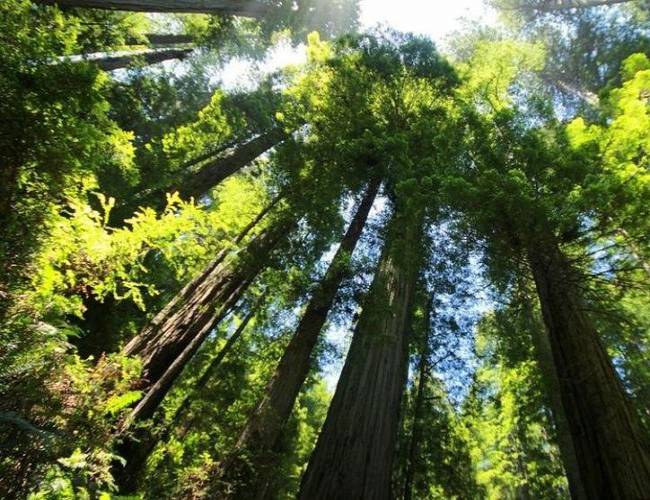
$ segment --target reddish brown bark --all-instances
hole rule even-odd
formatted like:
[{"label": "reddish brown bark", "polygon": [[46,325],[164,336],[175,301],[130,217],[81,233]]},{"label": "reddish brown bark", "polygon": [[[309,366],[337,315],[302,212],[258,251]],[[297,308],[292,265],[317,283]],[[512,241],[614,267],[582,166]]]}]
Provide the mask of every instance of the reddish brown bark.
[{"label": "reddish brown bark", "polygon": [[[349,275],[349,260],[360,237],[380,185],[380,181],[376,180],[370,184],[344,237],[324,277],[312,297],[298,326],[256,408],[250,416],[231,457],[222,464],[218,472],[218,488],[222,489],[221,495],[235,498],[262,496],[265,489],[276,458],[274,451],[290,415],[296,400],[309,372],[312,353],[341,283]],[[225,495],[223,490],[226,486],[230,492]]]},{"label": "reddish brown bark", "polygon": [[299,498],[312,500],[338,498],[361,499],[388,499],[391,495],[391,481],[394,452],[399,421],[400,403],[406,377],[407,355],[407,339],[406,330],[420,259],[416,255],[421,235],[421,217],[396,217],[391,224],[389,235],[369,295],[354,333],[353,340],[322,431],[302,481]]},{"label": "reddish brown bark", "polygon": [[151,336],[138,352],[132,352],[126,349],[125,353],[132,355],[137,354],[143,362],[143,375],[149,384],[148,392],[131,414],[131,419],[138,420],[150,417],[181,371],[212,330],[236,304],[257,274],[266,266],[269,254],[291,227],[290,223],[279,223],[274,227],[260,234],[249,245],[246,252],[231,259],[226,259],[221,263],[210,267],[210,272],[203,273],[200,280],[194,282],[190,290],[184,290],[189,297],[173,311],[169,310],[160,323],[144,333]]},{"label": "reddish brown bark", "polygon": [[[267,264],[269,254],[294,224],[291,220],[281,218],[256,237],[238,254],[228,257],[229,248],[223,249],[211,264],[198,277],[193,280],[135,337],[123,348],[123,354],[132,356],[137,355],[142,360],[146,394],[131,415],[131,421],[150,417],[179,373],[210,332],[238,301],[250,283]],[[238,244],[281,197],[277,197],[274,201],[242,230],[233,243]]]},{"label": "reddish brown bark", "polygon": [[618,376],[593,324],[585,310],[578,286],[579,277],[553,239],[539,241],[528,253],[559,381],[559,389],[570,431],[583,485],[588,498],[635,499],[646,498],[650,489],[650,452],[637,415],[632,407]]},{"label": "reddish brown bark", "polygon": [[231,15],[244,17],[261,18],[270,12],[269,6],[258,1],[224,0],[33,0],[37,3],[49,5],[57,5],[63,7],[90,8],[109,10],[115,10],[149,12],[201,13],[210,14]]},{"label": "reddish brown bark", "polygon": [[119,454],[126,462],[124,468],[115,468],[115,476],[120,488],[120,493],[131,493],[136,491],[139,478],[148,457],[159,442],[166,440],[190,407],[196,394],[204,388],[208,381],[212,379],[221,363],[226,356],[233,348],[243,333],[249,323],[258,311],[261,300],[254,307],[253,306],[223,347],[213,358],[195,383],[192,389],[185,397],[168,422],[161,424],[162,430],[155,432],[149,427],[136,430],[135,435],[125,438],[120,447]]},{"label": "reddish brown bark", "polygon": [[[267,151],[286,139],[287,135],[282,128],[275,128],[254,138],[224,154],[223,156],[208,163],[186,177],[179,186],[171,190],[177,190],[184,197],[197,197],[203,195],[211,188],[217,185],[231,175],[236,173]],[[209,153],[202,156],[199,161],[206,160],[215,155]]]},{"label": "reddish brown bark", "polygon": [[575,500],[583,500],[587,499],[570,431],[562,403],[560,392],[560,381],[554,364],[553,357],[548,335],[540,318],[536,315],[528,293],[524,291],[523,304],[526,325],[531,334],[537,364],[542,374],[547,398],[555,428],[557,437],[557,441],[569,486],[571,498]]}]

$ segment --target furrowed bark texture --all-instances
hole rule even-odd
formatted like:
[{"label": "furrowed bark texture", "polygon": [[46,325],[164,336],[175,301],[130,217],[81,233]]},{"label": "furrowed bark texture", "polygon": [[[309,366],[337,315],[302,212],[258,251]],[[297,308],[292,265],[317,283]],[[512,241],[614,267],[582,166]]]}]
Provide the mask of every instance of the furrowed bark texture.
[{"label": "furrowed bark texture", "polygon": [[37,3],[48,5],[57,5],[61,7],[91,8],[107,10],[115,10],[147,12],[205,13],[210,14],[232,15],[243,17],[261,18],[270,13],[270,7],[257,1],[227,0],[33,0]]},{"label": "furrowed bark texture", "polygon": [[167,439],[190,407],[193,400],[197,393],[203,389],[209,380],[213,377],[224,358],[232,349],[248,325],[259,309],[259,301],[248,313],[220,351],[214,356],[194,385],[192,389],[185,397],[174,413],[168,423],[161,423],[161,430],[155,432],[149,427],[137,430],[134,436],[127,438],[120,446],[119,455],[126,460],[125,467],[116,470],[116,479],[120,487],[120,493],[131,493],[136,491],[141,474],[148,458],[158,443]]},{"label": "furrowed bark texture", "polygon": [[239,171],[261,155],[287,138],[287,134],[280,128],[275,128],[235,148],[221,157],[201,167],[196,171],[187,176],[181,185],[172,190],[177,190],[184,197],[197,197],[202,195],[209,189],[217,185],[231,175]]},{"label": "furrowed bark texture", "polygon": [[[265,390],[264,395],[249,419],[238,441],[233,456],[225,460],[218,472],[219,483],[231,489],[227,494],[222,491],[221,495],[236,498],[249,498],[262,497],[277,458],[274,452],[301,389],[309,372],[312,353],[341,283],[349,274],[349,261],[363,230],[380,185],[380,180],[371,182],[358,208],[324,277],[315,291],[295,332]],[[246,456],[245,464],[240,458],[242,454]]]},{"label": "furrowed bark texture", "polygon": [[[123,353],[127,355],[133,355],[142,351],[147,343],[151,341],[157,334],[159,328],[164,322],[181,303],[190,299],[194,290],[198,285],[202,281],[222,263],[231,250],[227,247],[220,251],[214,260],[208,265],[204,271],[184,287],[156,316],[144,329],[125,346]],[[284,197],[281,193],[273,199],[271,203],[264,208],[249,224],[244,227],[233,241],[233,245],[239,244],[252,230],[277,204]]]},{"label": "furrowed bark texture", "polygon": [[266,265],[270,254],[273,249],[290,229],[290,224],[278,224],[277,226],[259,235],[249,246],[246,253],[215,267],[195,288],[191,298],[162,323],[153,341],[145,346],[137,355],[142,359],[144,376],[151,385],[147,393],[130,415],[130,421],[140,420],[150,418],[180,373],[212,330],[228,313],[237,303],[250,284]]},{"label": "furrowed bark texture", "polygon": [[364,308],[354,333],[353,340],[324,425],[302,481],[299,498],[303,500],[312,500],[337,498],[374,500],[390,498],[394,451],[399,421],[400,403],[406,377],[407,357],[407,324],[416,282],[419,259],[407,254],[406,249],[419,248],[421,233],[421,217],[400,220],[395,218]]},{"label": "furrowed bark texture", "polygon": [[164,61],[176,59],[183,60],[192,53],[193,49],[187,48],[185,49],[172,49],[138,53],[131,55],[113,56],[109,56],[99,59],[83,60],[95,63],[104,71],[111,71],[127,67],[141,59],[145,61],[146,65],[156,64]]},{"label": "furrowed bark texture", "polygon": [[588,498],[617,499],[646,499],[650,488],[650,456],[647,439],[642,430],[637,416],[590,319],[585,312],[577,286],[577,277],[555,241],[541,241],[529,251],[529,257],[560,385],[560,392],[585,490]]},{"label": "furrowed bark texture", "polygon": [[[293,226],[293,222],[286,219],[280,219],[256,237],[243,249],[237,254],[227,259],[229,248],[224,248],[207,268],[180,291],[141,332],[128,343],[123,350],[123,354],[131,356],[138,355],[143,363],[143,378],[148,381],[149,387],[155,385],[196,337],[203,339],[237,302],[250,283],[265,266],[272,250]],[[240,234],[235,240],[235,244],[241,241],[277,201],[278,196],[272,204],[256,217]]]}]

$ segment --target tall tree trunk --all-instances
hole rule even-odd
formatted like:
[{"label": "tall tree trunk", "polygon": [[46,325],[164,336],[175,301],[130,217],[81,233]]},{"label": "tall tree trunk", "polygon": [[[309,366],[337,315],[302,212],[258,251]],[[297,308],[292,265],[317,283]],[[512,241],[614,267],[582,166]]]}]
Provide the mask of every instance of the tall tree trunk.
[{"label": "tall tree trunk", "polygon": [[85,59],[79,60],[85,62],[91,62],[97,64],[103,71],[111,71],[128,67],[139,60],[144,60],[147,66],[170,60],[176,59],[183,60],[189,56],[193,50],[192,48],[185,48],[183,49],[178,49],[158,50],[146,52],[138,52],[130,54],[115,56],[108,55],[97,59]]},{"label": "tall tree trunk", "polygon": [[[423,341],[420,350],[420,358],[418,364],[418,384],[416,398],[414,404],[412,429],[410,439],[404,481],[404,485],[403,500],[411,500],[413,497],[413,483],[415,474],[415,470],[418,459],[420,445],[424,431],[423,426],[423,418],[425,398],[425,390],[430,369],[429,362],[429,329],[423,337]],[[427,318],[429,318],[430,308],[427,308]],[[431,322],[427,319],[427,326]]]},{"label": "tall tree trunk", "polygon": [[49,5],[57,5],[61,7],[90,8],[109,10],[116,10],[146,12],[201,13],[219,15],[232,15],[241,17],[262,18],[271,13],[271,7],[259,1],[225,0],[33,0],[37,3]]},{"label": "tall tree trunk", "polygon": [[[187,175],[178,187],[171,189],[176,190],[184,197],[199,197],[231,175],[239,171],[267,151],[286,139],[287,135],[282,128],[278,127],[262,134],[235,148],[228,152],[223,156],[214,160],[195,171]],[[213,155],[208,154],[208,157],[204,156],[201,161],[209,158]]]},{"label": "tall tree trunk", "polygon": [[419,251],[422,228],[422,216],[403,217],[398,212],[393,218],[385,247],[366,302],[355,330],[351,346],[321,433],[302,480],[299,499],[312,500],[338,498],[355,499],[388,499],[391,495],[391,480],[401,401],[406,375],[408,347],[406,330],[420,262]]},{"label": "tall tree trunk", "polygon": [[242,242],[261,221],[278,203],[284,197],[284,193],[280,193],[250,222],[246,225],[234,239],[231,246],[226,247],[221,250],[214,259],[201,274],[196,277],[185,286],[150,322],[143,330],[126,345],[123,351],[126,355],[133,355],[142,351],[146,344],[151,341],[159,327],[172,312],[174,310],[178,308],[181,303],[190,299],[194,288],[211,272],[220,264],[231,251],[231,247],[235,247]]},{"label": "tall tree trunk", "polygon": [[237,303],[253,280],[267,264],[270,253],[291,228],[292,224],[283,221],[257,237],[249,244],[246,254],[217,266],[192,290],[192,296],[181,305],[179,309],[170,314],[153,334],[153,339],[137,353],[143,363],[143,374],[148,383],[148,391],[129,416],[128,422],[150,418],[183,369],[212,330]]},{"label": "tall tree trunk", "polygon": [[[161,429],[157,431],[149,427],[137,429],[135,435],[127,437],[120,445],[118,453],[126,462],[125,466],[115,468],[115,475],[121,494],[136,492],[139,479],[147,459],[158,443],[166,440],[190,407],[193,400],[215,374],[222,361],[235,345],[252,319],[257,313],[263,297],[253,306],[219,352],[212,358],[203,372],[194,384],[191,390],[187,393],[169,421],[160,423]],[[157,417],[162,415],[158,412]]]},{"label": "tall tree trunk", "polygon": [[560,385],[560,392],[587,498],[636,499],[647,498],[650,487],[650,452],[637,415],[634,411],[593,324],[584,309],[578,286],[578,276],[553,239],[540,239],[529,251],[529,257]]},{"label": "tall tree trunk", "polygon": [[222,495],[234,498],[247,497],[262,497],[277,459],[274,452],[288,420],[296,400],[309,372],[312,353],[341,283],[349,274],[350,258],[360,237],[380,185],[380,180],[372,180],[326,273],[313,295],[297,328],[261,398],[241,434],[233,454],[222,463],[217,473],[217,488],[226,487],[230,490],[227,495],[222,491]]},{"label": "tall tree trunk", "polygon": [[168,45],[185,44],[194,43],[196,39],[193,35],[187,34],[168,34],[146,33],[142,41],[135,38],[129,38],[125,41],[127,45],[141,45],[146,44],[154,46]]},{"label": "tall tree trunk", "polygon": [[[138,355],[142,361],[146,395],[131,415],[131,419],[139,420],[150,416],[186,363],[210,332],[232,308],[243,294],[250,283],[266,265],[271,252],[295,223],[288,218],[281,217],[248,244],[246,248],[230,258],[226,258],[229,248],[223,249],[205,271],[192,281],[135,337],[123,349],[123,354],[131,356]],[[239,234],[234,243],[239,243],[265,213],[268,207]]]},{"label": "tall tree trunk", "polygon": [[560,380],[553,359],[551,346],[547,332],[534,311],[529,297],[524,298],[524,313],[531,333],[536,360],[544,379],[547,398],[555,425],[558,444],[569,486],[571,498],[575,500],[587,500],[587,496],[581,475],[580,469],[569,426],[562,403],[560,388]]},{"label": "tall tree trunk", "polygon": [[582,9],[603,6],[610,6],[635,1],[633,0],[547,0],[540,2],[526,2],[518,9],[523,10],[545,12],[553,12],[564,11],[574,9]]}]

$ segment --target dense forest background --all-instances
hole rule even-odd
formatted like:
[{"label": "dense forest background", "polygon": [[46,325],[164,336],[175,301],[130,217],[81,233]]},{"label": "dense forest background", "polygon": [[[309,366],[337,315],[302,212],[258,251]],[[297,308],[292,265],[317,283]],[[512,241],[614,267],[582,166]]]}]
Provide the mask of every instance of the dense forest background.
[{"label": "dense forest background", "polygon": [[[424,499],[650,499],[650,10],[647,0],[489,0],[499,22],[466,25],[439,48],[428,38],[383,27],[360,30],[358,0],[1,0],[0,15],[0,497],[39,499],[179,498]],[[256,68],[280,43],[305,51],[305,62],[254,74],[253,84],[223,87],[220,77],[232,62]]]}]

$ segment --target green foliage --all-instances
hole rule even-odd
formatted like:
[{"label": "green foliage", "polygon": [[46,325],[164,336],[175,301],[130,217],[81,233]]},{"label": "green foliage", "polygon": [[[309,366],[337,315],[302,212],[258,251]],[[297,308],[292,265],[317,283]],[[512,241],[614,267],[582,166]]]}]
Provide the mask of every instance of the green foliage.
[{"label": "green foliage", "polygon": [[[481,490],[475,480],[469,453],[470,447],[462,421],[456,411],[449,402],[441,381],[434,376],[429,376],[426,380],[423,394],[425,408],[418,424],[425,431],[418,444],[418,452],[413,463],[401,465],[395,482],[400,487],[404,480],[405,466],[413,467],[413,498],[442,499],[476,498]],[[400,461],[406,460],[412,444],[409,440],[413,430],[417,392],[417,388],[415,384],[407,394],[407,401],[403,408],[405,417],[400,437]]]},{"label": "green foliage", "polygon": [[542,45],[538,43],[533,44],[510,40],[500,40],[498,41],[478,41],[471,49],[471,55],[464,55],[468,59],[459,65],[465,76],[461,94],[465,97],[475,100],[478,108],[485,112],[497,112],[512,103],[512,85],[520,83],[527,73],[539,70],[543,67],[545,53]]},{"label": "green foliage", "polygon": [[[109,453],[99,452],[91,454],[84,453],[77,449],[68,457],[57,460],[60,465],[54,466],[47,471],[44,481],[37,492],[29,494],[28,500],[70,499],[84,499],[97,498],[101,500],[107,500],[111,498],[110,492],[116,490],[110,470],[111,464],[117,457]],[[92,484],[90,488],[83,486],[77,486],[81,484]]]},{"label": "green foliage", "polygon": [[[537,310],[519,297],[529,279],[530,252],[549,241],[556,243],[576,274],[572,278],[646,427],[650,397],[649,233],[650,69],[642,12],[624,8],[616,19],[601,10],[575,12],[574,16],[549,15],[528,2],[494,2],[511,17],[510,31],[479,29],[455,37],[453,65],[426,38],[385,29],[356,34],[358,4],[353,0],[276,2],[262,20],[202,15],[147,15],[47,7],[24,0],[4,0],[0,6],[0,172],[0,496],[37,499],[106,498],[119,494],[112,468],[121,461],[115,439],[127,414],[142,395],[140,360],[119,354],[121,348],[221,252],[235,260],[275,221],[285,218],[295,222],[229,317],[214,329],[176,382],[155,418],[137,427],[160,438],[149,457],[137,492],[146,498],[211,497],[215,468],[234,448],[241,429],[268,382],[342,230],[351,201],[374,179],[382,180],[382,203],[394,217],[375,217],[361,249],[369,262],[375,259],[381,238],[391,241],[392,262],[422,273],[433,262],[436,295],[459,285],[460,253],[475,256],[468,280],[477,280],[480,264],[486,264],[491,286],[507,304],[484,315],[471,346],[450,354],[467,357],[472,380],[456,380],[466,394],[458,406],[442,381],[457,375],[444,363],[412,379],[405,391],[395,491],[411,466],[415,498],[564,498],[568,496],[546,380],[536,358]],[[323,339],[315,350],[312,369],[272,459],[271,498],[294,498],[327,411],[330,394],[323,378],[332,350]],[[118,48],[155,29],[192,34],[203,56],[173,71],[142,67],[109,77],[87,62],[71,62],[66,56]],[[224,152],[277,127],[291,135],[271,152],[217,186],[205,186],[205,198],[185,201],[173,192],[187,176]],[[272,44],[284,39],[306,43],[307,62],[266,77],[255,90],[215,89],[214,69],[235,56],[262,58]],[[388,318],[388,290],[380,290],[364,302],[361,291],[372,274],[361,265],[341,304],[339,316],[354,324],[361,303],[372,322]],[[230,353],[203,387],[195,387],[202,373],[261,295],[265,300]],[[412,346],[419,359],[431,362],[428,316],[419,302],[412,317]],[[283,200],[240,242],[236,237],[280,192]],[[424,429],[416,456],[407,458],[409,438],[417,426]],[[447,340],[460,335],[457,323],[436,322]],[[559,91],[576,94],[589,104],[559,100]],[[419,270],[424,248],[454,247],[429,256]],[[429,225],[442,220],[436,235]],[[424,405],[416,408],[421,386]],[[456,232],[456,240],[437,233]]]},{"label": "green foliage", "polygon": [[642,256],[646,256],[647,242],[643,235],[647,233],[648,210],[645,202],[650,194],[650,175],[647,168],[650,143],[650,115],[647,104],[647,97],[650,90],[650,71],[647,56],[636,54],[624,61],[622,71],[624,78],[623,87],[612,89],[603,105],[606,124],[587,124],[583,118],[577,118],[567,126],[567,133],[572,146],[578,150],[583,156],[597,164],[597,170],[580,191],[584,198],[585,207],[597,206],[602,226],[621,228],[631,232],[631,239],[639,239]]},{"label": "green foliage", "polygon": [[[23,283],[27,273],[25,267],[30,256],[39,243],[39,229],[47,220],[47,216],[55,210],[59,197],[71,194],[81,185],[86,189],[93,187],[95,174],[107,168],[114,168],[128,176],[133,176],[133,154],[130,143],[131,135],[119,129],[107,116],[108,105],[105,99],[107,77],[88,64],[63,62],[55,62],[56,57],[75,50],[81,22],[72,16],[65,16],[56,9],[41,9],[24,0],[10,0],[0,5],[0,21],[4,27],[0,49],[0,91],[3,96],[0,109],[3,119],[0,128],[0,148],[4,151],[0,181],[0,222],[5,232],[0,248],[0,267],[2,271],[2,296]],[[1,299],[0,312],[6,312],[5,300]]]},{"label": "green foliage", "polygon": [[[512,320],[501,314],[486,318],[480,327],[477,347],[481,362],[474,379],[470,395],[464,406],[462,421],[463,435],[470,444],[470,452],[477,482],[485,492],[485,499],[517,498],[522,495],[529,495],[534,498],[568,498],[568,491],[557,447],[554,441],[553,428],[546,405],[545,389],[539,369],[531,358],[530,344],[523,344],[525,351],[514,358],[513,351],[500,353],[497,342],[512,342],[512,338],[504,338],[504,329]],[[532,335],[535,333],[518,331],[518,335]]]},{"label": "green foliage", "polygon": [[227,123],[227,119],[222,109],[223,94],[217,91],[212,97],[210,104],[200,111],[195,122],[178,128],[166,135],[163,139],[163,149],[172,159],[181,162],[191,159],[204,150],[210,145],[224,142],[224,139],[232,133]]}]

